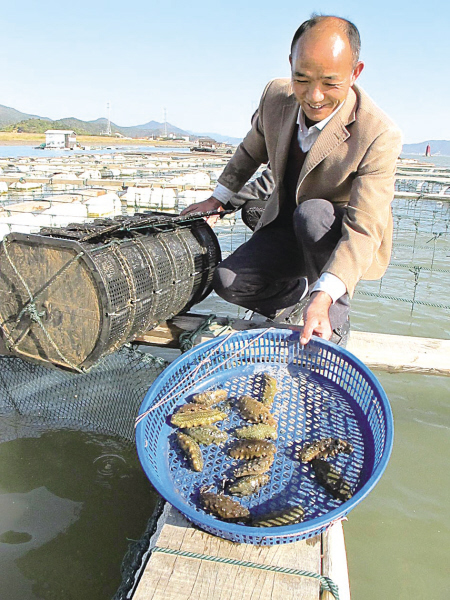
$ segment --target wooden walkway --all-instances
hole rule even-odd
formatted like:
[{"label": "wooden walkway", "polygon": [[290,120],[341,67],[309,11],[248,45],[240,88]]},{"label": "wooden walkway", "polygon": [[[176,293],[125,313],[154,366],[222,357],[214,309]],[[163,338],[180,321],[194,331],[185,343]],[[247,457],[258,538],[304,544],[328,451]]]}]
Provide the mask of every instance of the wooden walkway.
[{"label": "wooden walkway", "polygon": [[352,331],[347,349],[351,352],[370,368],[394,372],[406,372],[450,376],[450,340],[372,333]]},{"label": "wooden walkway", "polygon": [[[450,376],[450,340],[403,336],[356,331],[352,330],[347,348],[352,353],[371,369],[375,369],[393,372],[408,372],[426,374]],[[180,334],[186,331],[193,331],[206,320],[206,315],[181,315],[140,337],[135,341],[145,344],[178,348],[178,341]],[[227,322],[226,319],[217,318],[215,323],[211,328],[211,332],[205,332],[197,342],[209,339],[216,333],[220,331]],[[234,331],[259,327],[257,323],[241,319],[236,319],[231,323]]]},{"label": "wooden walkway", "polygon": [[[148,559],[133,595],[133,600],[317,600],[330,600],[334,597],[327,591],[320,597],[320,581],[312,578],[269,571],[258,568],[219,562],[213,559],[222,558],[241,562],[246,561],[259,565],[308,571],[329,577],[338,586],[340,600],[350,600],[345,548],[341,522],[336,523],[324,534],[299,542],[270,546],[258,546],[234,543],[209,534],[193,526],[177,511],[167,503],[160,530],[152,541],[153,551],[149,552]],[[191,553],[205,557],[190,557],[166,553],[168,551]]]}]

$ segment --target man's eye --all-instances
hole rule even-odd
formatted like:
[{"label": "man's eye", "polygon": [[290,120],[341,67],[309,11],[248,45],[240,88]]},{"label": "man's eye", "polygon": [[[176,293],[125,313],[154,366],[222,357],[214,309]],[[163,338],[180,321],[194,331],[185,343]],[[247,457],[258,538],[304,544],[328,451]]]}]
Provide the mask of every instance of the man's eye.
[{"label": "man's eye", "polygon": [[304,80],[302,80],[296,79],[295,82],[298,83],[303,84],[307,84],[308,82]]}]

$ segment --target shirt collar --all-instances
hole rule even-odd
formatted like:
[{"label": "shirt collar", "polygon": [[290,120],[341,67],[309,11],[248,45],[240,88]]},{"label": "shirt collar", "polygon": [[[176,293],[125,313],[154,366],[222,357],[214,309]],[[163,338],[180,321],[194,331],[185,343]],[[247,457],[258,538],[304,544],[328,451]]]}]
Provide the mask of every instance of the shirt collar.
[{"label": "shirt collar", "polygon": [[321,121],[316,123],[312,127],[308,128],[305,122],[305,115],[300,105],[297,121],[301,131],[304,136],[308,135],[316,129],[319,133],[339,110],[343,106],[344,102],[342,102],[330,115]]}]

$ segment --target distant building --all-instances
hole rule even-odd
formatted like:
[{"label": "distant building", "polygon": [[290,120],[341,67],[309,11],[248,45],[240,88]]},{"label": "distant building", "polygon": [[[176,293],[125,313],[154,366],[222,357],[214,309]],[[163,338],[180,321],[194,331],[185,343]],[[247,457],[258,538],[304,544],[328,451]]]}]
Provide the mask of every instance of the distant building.
[{"label": "distant building", "polygon": [[215,150],[217,142],[213,139],[209,137],[203,137],[198,139],[198,147],[203,148],[211,150]]},{"label": "distant building", "polygon": [[46,148],[64,148],[73,149],[76,144],[76,135],[74,131],[70,130],[48,130],[45,132],[46,138]]}]

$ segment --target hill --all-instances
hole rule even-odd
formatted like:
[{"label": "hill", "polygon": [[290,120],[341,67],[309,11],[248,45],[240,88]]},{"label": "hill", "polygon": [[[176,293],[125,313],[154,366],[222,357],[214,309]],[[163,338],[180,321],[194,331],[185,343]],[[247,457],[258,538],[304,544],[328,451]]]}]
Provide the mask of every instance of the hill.
[{"label": "hill", "polygon": [[31,133],[44,133],[49,129],[74,130],[77,134],[84,135],[91,135],[95,133],[94,129],[89,127],[88,124],[76,119],[66,119],[54,121],[41,119],[42,118],[30,118],[2,128],[3,131],[13,131]]},{"label": "hill", "polygon": [[[101,118],[91,121],[83,121],[73,117],[61,119],[54,121],[43,119],[39,117],[33,117],[17,121],[11,124],[0,126],[0,129],[4,131],[20,131],[30,133],[43,133],[48,129],[66,129],[75,131],[78,135],[99,135],[106,132],[108,123],[107,119]],[[166,130],[168,134],[172,133],[176,135],[194,137],[187,132],[169,123],[165,124],[154,121],[151,121],[146,124],[128,127],[122,127],[111,122],[110,127],[112,134],[118,133],[126,137],[140,138],[163,135]]]},{"label": "hill", "polygon": [[[43,133],[48,129],[66,129],[75,131],[78,135],[99,135],[107,132],[108,120],[102,117],[92,121],[84,121],[73,117],[60,119],[54,121],[45,117],[23,113],[12,108],[0,105],[0,130],[7,131],[20,131],[28,133]],[[110,126],[112,134],[118,133],[126,137],[143,138],[154,136],[162,136],[165,132],[179,136],[188,136],[193,140],[199,137],[210,137],[219,142],[238,144],[242,139],[235,138],[215,133],[197,133],[190,131],[186,131],[169,123],[163,123],[152,120],[144,124],[124,127],[111,122]]]},{"label": "hill", "polygon": [[190,136],[190,133],[175,126],[169,123],[165,124],[153,120],[145,124],[128,127],[118,127],[119,133],[128,137],[147,137],[152,135],[157,136],[164,135],[166,125],[168,134],[172,133],[181,136]]},{"label": "hill", "polygon": [[45,121],[49,121],[51,120],[45,117],[41,117],[34,115],[23,113],[13,108],[8,107],[0,104],[0,128],[3,128],[7,126],[12,125],[16,123],[30,119],[40,119]]},{"label": "hill", "polygon": [[426,148],[429,143],[431,150],[431,154],[438,154],[446,156],[450,156],[450,141],[446,140],[429,140],[418,143],[410,144],[403,144],[403,153],[425,155]]}]

